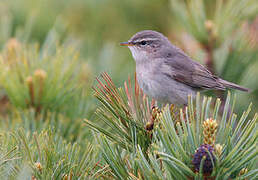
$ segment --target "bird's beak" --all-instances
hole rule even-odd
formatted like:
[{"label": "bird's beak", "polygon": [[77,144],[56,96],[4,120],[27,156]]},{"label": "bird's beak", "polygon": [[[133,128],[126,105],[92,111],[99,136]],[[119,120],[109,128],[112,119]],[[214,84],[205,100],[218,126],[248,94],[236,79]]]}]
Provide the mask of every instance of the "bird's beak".
[{"label": "bird's beak", "polygon": [[121,42],[120,45],[123,46],[134,46],[134,43],[130,42]]}]

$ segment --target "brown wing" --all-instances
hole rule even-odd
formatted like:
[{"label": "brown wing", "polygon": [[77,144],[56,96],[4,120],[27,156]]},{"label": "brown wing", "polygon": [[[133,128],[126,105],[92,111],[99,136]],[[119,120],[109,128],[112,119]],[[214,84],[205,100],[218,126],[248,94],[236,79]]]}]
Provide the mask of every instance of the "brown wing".
[{"label": "brown wing", "polygon": [[205,67],[197,62],[193,61],[192,59],[182,52],[179,52],[174,55],[170,57],[167,56],[165,63],[168,67],[170,71],[166,71],[169,76],[174,79],[178,81],[194,88],[203,89],[210,89],[225,90],[225,87],[219,82],[219,78],[206,69]]}]

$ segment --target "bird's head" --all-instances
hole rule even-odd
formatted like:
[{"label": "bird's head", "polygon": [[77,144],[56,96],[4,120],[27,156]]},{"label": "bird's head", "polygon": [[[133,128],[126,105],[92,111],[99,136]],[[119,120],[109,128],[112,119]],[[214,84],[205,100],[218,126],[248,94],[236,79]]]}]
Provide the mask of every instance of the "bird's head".
[{"label": "bird's head", "polygon": [[145,60],[154,58],[160,55],[162,51],[163,50],[167,47],[171,45],[169,41],[165,36],[158,32],[150,30],[143,30],[145,31],[141,31],[132,36],[132,38],[127,42],[123,42],[119,44],[123,46],[128,46],[136,62],[139,62]]}]

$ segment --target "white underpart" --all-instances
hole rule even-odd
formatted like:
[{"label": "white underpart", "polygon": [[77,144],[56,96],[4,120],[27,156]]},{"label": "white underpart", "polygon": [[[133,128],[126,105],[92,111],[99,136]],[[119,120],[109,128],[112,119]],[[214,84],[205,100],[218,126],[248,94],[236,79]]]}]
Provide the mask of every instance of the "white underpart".
[{"label": "white underpart", "polygon": [[134,60],[140,62],[142,60],[148,59],[148,55],[146,51],[140,51],[137,47],[133,46],[128,46],[131,51],[132,55],[134,59]]}]

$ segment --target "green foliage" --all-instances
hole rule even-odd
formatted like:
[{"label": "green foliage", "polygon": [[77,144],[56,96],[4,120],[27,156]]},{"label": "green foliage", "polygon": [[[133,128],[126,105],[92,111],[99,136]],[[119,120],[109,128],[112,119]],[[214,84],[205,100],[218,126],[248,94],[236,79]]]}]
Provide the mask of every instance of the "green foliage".
[{"label": "green foliage", "polygon": [[[241,81],[248,70],[251,67],[257,63],[258,56],[258,52],[255,48],[255,46],[252,41],[254,41],[252,39],[248,38],[247,32],[238,32],[234,38],[234,39],[227,43],[231,45],[231,46],[228,52],[225,53],[228,53],[224,62],[223,68],[221,71],[221,75],[227,79],[231,81],[235,81],[237,83],[241,82]],[[255,89],[256,85],[249,84]],[[223,51],[223,48],[219,49]]]},{"label": "green foliage", "polygon": [[[258,7],[255,0],[229,0],[225,1],[221,0],[162,0],[157,2],[156,0],[145,0],[141,1],[135,0],[128,2],[113,0],[90,1],[80,0],[58,0],[60,1],[40,0],[36,1],[30,0],[16,0],[15,2],[11,1],[4,1],[0,4],[2,24],[0,30],[1,35],[0,40],[0,46],[3,46],[10,37],[15,37],[22,42],[39,41],[40,44],[44,44],[45,38],[52,26],[58,24],[57,28],[62,38],[66,35],[74,36],[81,41],[81,53],[83,58],[87,58],[88,62],[92,65],[91,69],[95,76],[104,71],[112,72],[112,76],[115,83],[122,83],[125,78],[134,71],[134,63],[130,54],[127,50],[118,46],[119,42],[128,40],[133,34],[140,30],[149,29],[157,30],[167,35],[172,42],[187,51],[189,55],[202,62],[208,66],[208,57],[213,57],[213,67],[211,68],[215,73],[223,78],[245,86],[253,90],[251,94],[240,94],[240,99],[248,99],[248,102],[242,101],[236,107],[237,111],[243,110],[251,100],[257,108],[256,102],[258,102],[256,77],[257,73],[254,67],[257,67],[257,46],[252,47],[257,43],[257,32],[255,28],[257,23],[257,11]],[[230,48],[235,46],[233,41],[240,38],[245,47],[238,52],[238,48]],[[242,66],[244,71],[240,70]],[[197,42],[192,40],[193,37]],[[251,44],[249,40],[253,40]]]},{"label": "green foliage", "polygon": [[[257,73],[251,70],[255,65],[257,67],[258,62],[257,53],[257,32],[255,28],[258,20],[254,20],[257,15],[258,6],[255,0],[251,0],[247,1],[243,0],[230,0],[226,1],[220,0],[211,1],[197,0],[188,0],[184,1],[180,0],[170,0],[173,15],[176,17],[176,21],[185,32],[196,41],[195,43],[182,42],[191,51],[189,55],[191,56],[195,56],[195,59],[203,62],[209,70],[227,80],[249,87],[253,90],[251,94],[243,94],[243,100],[256,94],[257,83],[254,83]],[[241,101],[242,110],[244,109],[243,105],[247,106],[246,101]],[[220,98],[225,97],[223,93],[219,93]],[[203,51],[205,56],[197,56],[201,54]],[[194,55],[193,51],[196,48],[198,49]],[[236,106],[237,110],[239,110],[239,106]],[[253,102],[257,102],[256,98]],[[253,74],[248,76],[247,74]]]},{"label": "green foliage", "polygon": [[17,170],[14,164],[17,160],[18,162],[21,157],[21,155],[18,149],[18,148],[14,142],[12,137],[10,136],[6,136],[6,134],[1,133],[0,144],[1,142],[0,157],[1,155],[0,162],[0,169],[1,179],[5,177],[6,175],[9,177],[17,173]]},{"label": "green foliage", "polygon": [[86,122],[90,127],[107,135],[111,139],[117,143],[122,147],[131,151],[135,150],[135,149],[138,144],[146,151],[151,141],[150,138],[151,134],[145,130],[145,125],[151,117],[149,105],[148,100],[144,95],[137,84],[133,89],[130,78],[127,86],[125,82],[126,89],[117,89],[110,77],[105,73],[101,77],[106,82],[102,83],[99,79],[98,82],[99,82],[98,89],[95,89],[95,95],[100,102],[103,106],[99,108],[96,113],[99,117],[109,129],[107,129],[102,125],[100,126],[93,123],[92,121],[86,120]]},{"label": "green foliage", "polygon": [[[111,0],[107,1],[63,0],[56,1],[50,0],[1,0],[0,5],[0,179],[175,179],[257,179],[257,114],[251,110],[251,105],[242,114],[240,109],[246,109],[247,104],[252,101],[257,110],[257,34],[256,29],[258,4],[253,0],[161,0],[127,1]],[[138,85],[129,78],[123,87],[117,88],[117,84],[122,83],[126,77],[134,72],[134,62],[128,50],[118,46],[118,42],[127,40],[136,32],[145,29],[157,30],[168,36],[171,41],[185,50],[221,77],[236,83],[241,84],[253,90],[251,94],[237,94],[233,98],[230,92],[225,101],[198,95],[196,100],[189,98],[189,105],[186,109],[178,110],[175,106],[158,108],[156,102],[152,102],[143,94]],[[216,158],[212,174],[202,174],[206,160],[201,159],[200,172],[197,171],[192,162],[196,149],[206,142],[212,142]],[[97,104],[91,96],[92,77],[104,71],[112,72],[111,78],[105,73],[96,82],[93,92],[99,102],[95,117],[92,113]],[[216,134],[211,134],[211,130],[203,125],[206,119],[212,120]],[[219,109],[224,109],[221,114]]]},{"label": "green foliage", "polygon": [[[237,119],[237,115],[233,113],[234,109],[235,97],[232,102],[230,93],[228,94],[222,116],[218,112],[221,102],[218,98],[212,109],[212,98],[203,97],[202,101],[199,93],[195,102],[190,96],[188,106],[183,110],[173,112],[169,106],[164,107],[161,112],[157,115],[155,121],[151,120],[152,115],[146,116],[138,115],[140,108],[143,114],[151,111],[149,105],[145,105],[139,103],[142,98],[145,100],[145,95],[139,96],[138,85],[133,88],[129,80],[129,90],[126,82],[124,88],[116,88],[108,75],[102,75],[103,81],[98,80],[99,84],[96,96],[102,104],[97,113],[98,117],[106,124],[107,128],[104,128],[95,123],[85,120],[86,124],[99,133],[102,134],[99,138],[104,159],[109,166],[111,171],[106,174],[114,178],[123,179],[131,178],[134,179],[140,178],[153,179],[181,179],[194,178],[201,179],[209,178],[224,179],[240,177],[254,178],[257,167],[254,166],[257,161],[257,121],[257,114],[251,119],[247,118],[252,106],[250,106],[247,111],[243,113],[240,119]],[[218,132],[213,131],[215,134],[214,143],[222,147],[222,150],[216,150],[213,170],[211,174],[204,174],[195,170],[192,163],[195,150],[203,144],[205,144],[204,138],[213,136],[204,131],[209,121],[204,124],[205,119],[209,119],[216,130],[218,121]],[[241,176],[238,175],[243,168],[247,168],[248,172]],[[152,128],[143,128],[149,126],[149,122],[153,122]],[[139,121],[141,129],[137,130],[136,125]],[[180,113],[179,117],[174,113]],[[130,136],[130,132],[134,132],[134,134]],[[142,136],[143,133],[150,136]],[[137,111],[133,109],[138,106]],[[145,141],[145,146],[141,143]],[[145,119],[148,116],[149,121]],[[131,89],[135,89],[134,93]]]},{"label": "green foliage", "polygon": [[[41,131],[39,134],[35,132],[33,134],[27,133],[24,130],[20,129],[16,132],[7,132],[2,134],[1,141],[3,145],[1,152],[3,156],[1,160],[1,174],[3,179],[15,179],[18,177],[24,179],[30,179],[32,176],[38,179],[60,179],[65,176],[71,177],[71,179],[90,177],[92,172],[93,166],[96,159],[93,153],[93,147],[89,143],[85,143],[84,146],[80,146],[76,143],[69,143],[56,133],[55,133],[50,129]],[[5,155],[4,152],[12,147]],[[28,173],[23,174],[24,170]]]},{"label": "green foliage", "polygon": [[[194,108],[191,102],[192,100],[189,101],[190,105],[186,111],[186,121],[181,113],[181,127],[178,123],[175,129],[173,121],[168,110],[164,112],[161,122],[164,129],[158,129],[158,137],[162,143],[161,147],[165,147],[161,153],[161,158],[164,158],[166,163],[174,163],[179,160],[187,166],[191,168],[191,160],[195,150],[203,143],[203,137],[202,133],[203,129],[202,125],[204,119],[212,117],[212,118],[219,122],[219,129],[216,138],[216,144],[220,144],[224,145],[222,154],[217,158],[216,167],[211,176],[216,176],[214,177],[225,179],[234,177],[243,167],[252,166],[258,153],[256,148],[257,138],[257,128],[256,124],[257,118],[257,113],[253,119],[249,120],[247,118],[250,108],[244,113],[238,122],[235,114],[228,116],[227,112],[228,112],[230,105],[230,93],[227,98],[227,103],[224,109],[223,115],[220,119],[217,112],[210,112],[209,100],[205,99],[201,104],[198,97],[196,103],[201,105]],[[198,120],[194,114],[194,112],[199,113],[198,117],[204,117]],[[183,173],[185,171],[178,165],[176,165]],[[253,174],[252,170],[249,174]],[[217,101],[217,107],[219,101]]]},{"label": "green foliage", "polygon": [[[75,50],[68,45],[65,45],[53,47],[51,43],[55,43],[55,41],[50,40],[46,42],[42,49],[39,50],[36,45],[28,46],[21,44],[15,39],[11,39],[7,44],[7,46],[2,55],[0,68],[1,74],[0,82],[12,104],[17,107],[23,109],[31,107],[36,109],[36,112],[47,111],[64,112],[72,116],[71,111],[72,109],[75,117],[76,112],[79,115],[81,109],[86,107],[85,103],[79,103],[83,100],[86,101],[88,88],[90,82],[84,81],[84,76],[88,76],[89,72],[84,72],[78,59]],[[87,77],[90,81],[90,77]],[[78,105],[75,109],[75,105]]]},{"label": "green foliage", "polygon": [[212,1],[196,0],[188,0],[184,1],[176,0],[171,0],[171,5],[174,14],[177,18],[181,25],[184,26],[185,30],[189,32],[189,34],[196,38],[197,41],[205,45],[209,43],[217,43],[218,46],[225,41],[230,37],[237,27],[238,27],[242,24],[244,20],[253,18],[256,15],[258,6],[255,0],[246,1],[244,0],[231,0],[224,2],[221,0]]},{"label": "green foliage", "polygon": [[30,24],[23,29],[16,33],[15,38],[12,38],[12,18],[6,13],[0,20],[1,28],[0,32],[3,36],[0,37],[1,45],[0,60],[1,108],[1,114],[0,131],[1,135],[0,164],[1,179],[80,179],[90,178],[94,179],[94,174],[98,167],[96,163],[98,159],[98,149],[91,143],[93,142],[90,131],[83,126],[80,118],[85,116],[90,117],[94,106],[90,95],[91,73],[89,65],[78,57],[78,47],[71,38],[61,39],[57,32],[56,27],[51,30],[42,45],[35,43],[28,43],[30,36]]}]

